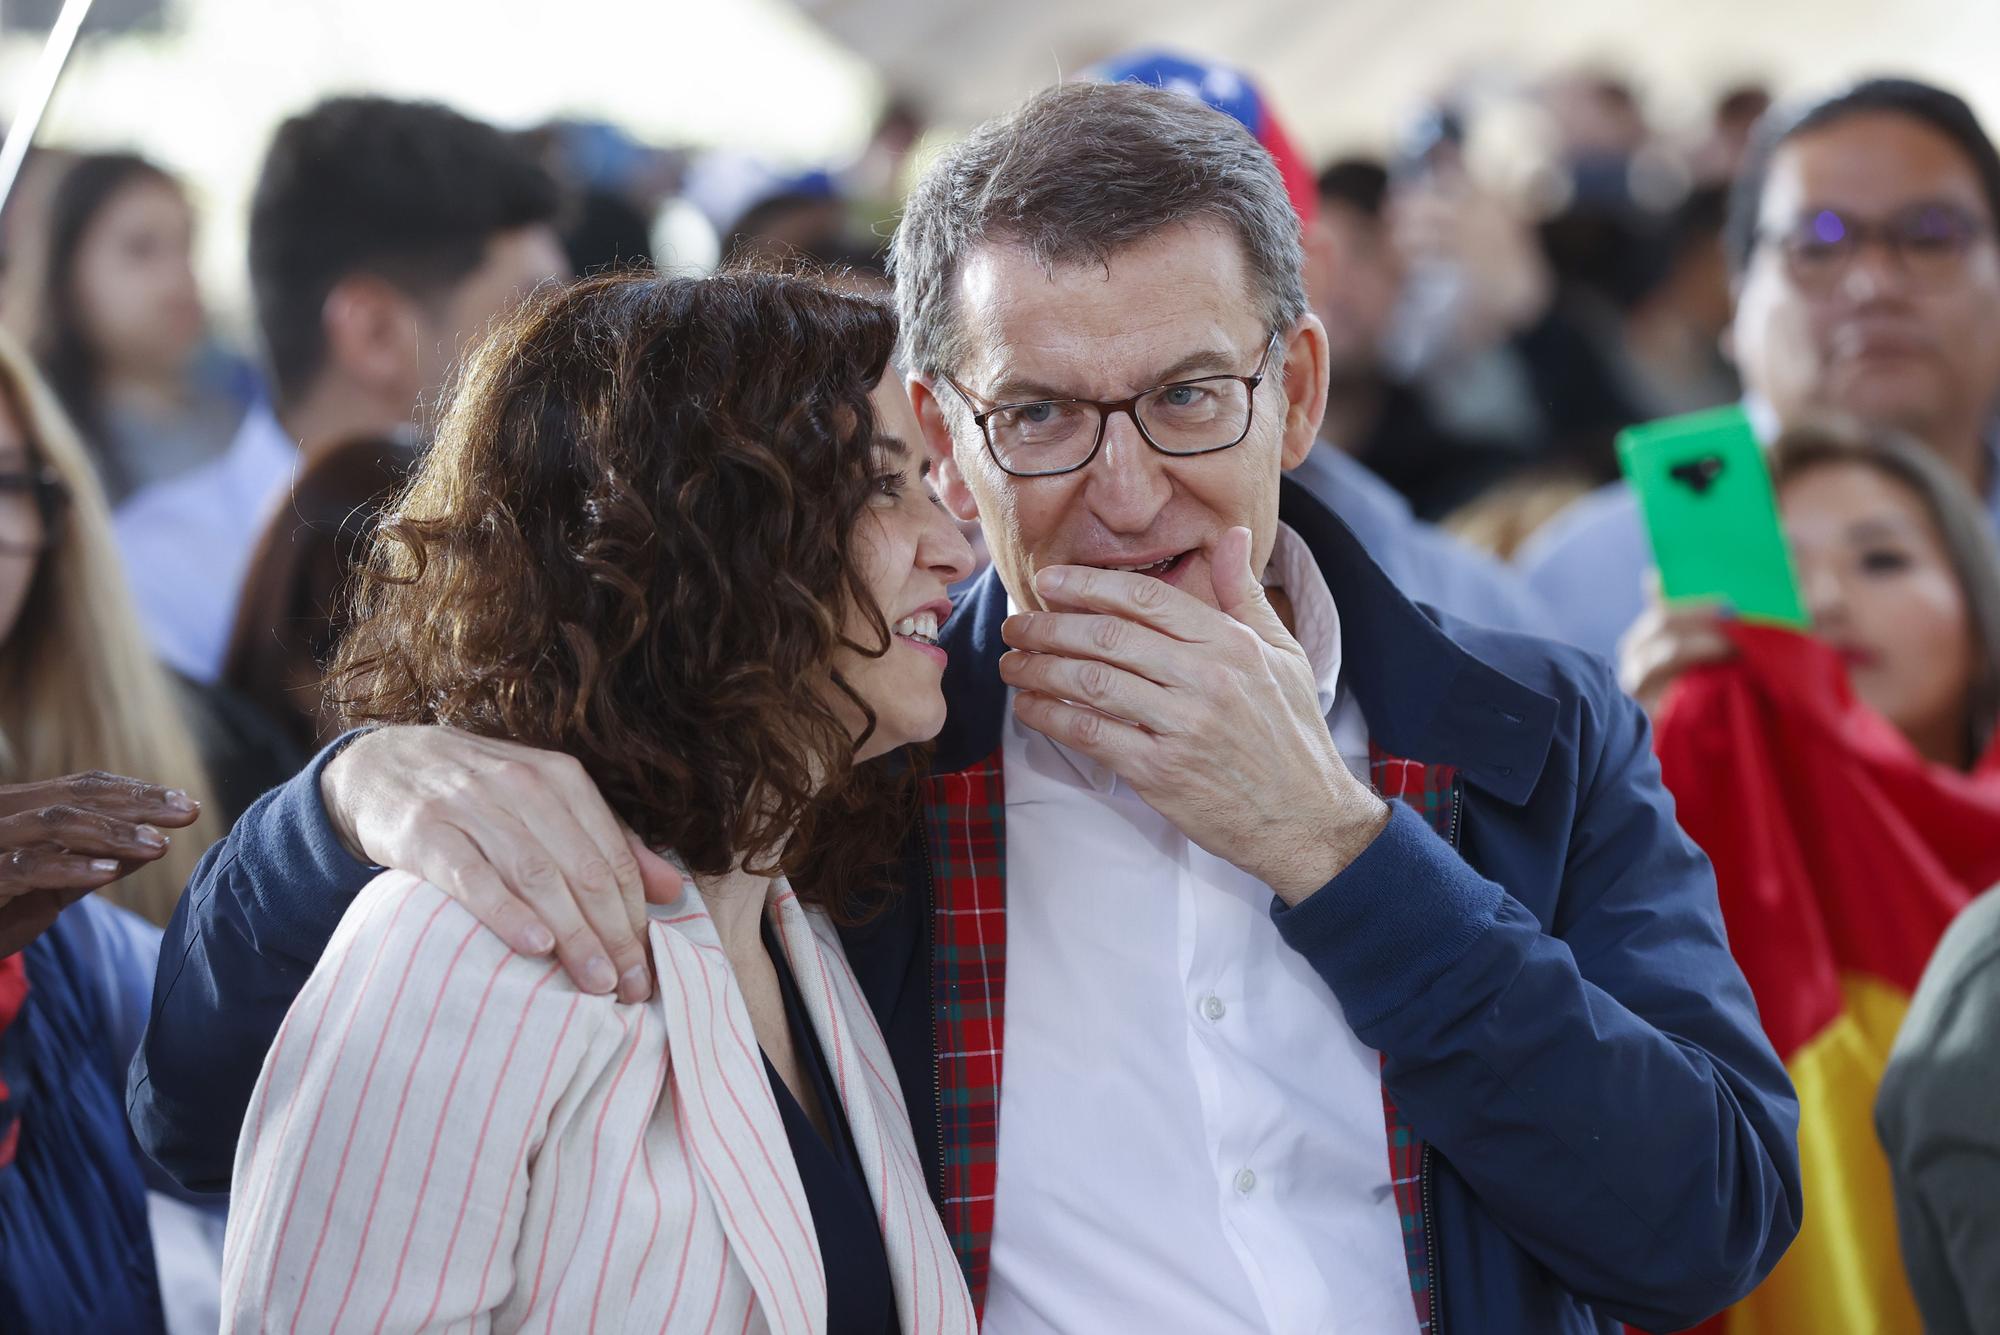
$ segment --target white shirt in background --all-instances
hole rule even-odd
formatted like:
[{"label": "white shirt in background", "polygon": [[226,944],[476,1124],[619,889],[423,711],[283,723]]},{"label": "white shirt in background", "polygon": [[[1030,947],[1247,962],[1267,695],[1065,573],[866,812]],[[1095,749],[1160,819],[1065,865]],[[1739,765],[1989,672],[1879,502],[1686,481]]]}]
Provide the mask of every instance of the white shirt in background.
[{"label": "white shirt in background", "polygon": [[[1009,710],[1003,744],[1007,836],[1008,956],[994,1235],[984,1329],[991,1335],[1049,1331],[1355,1332],[1359,1335],[1414,1335],[1417,1329],[1388,1161],[1378,1055],[1355,1038],[1325,982],[1281,940],[1269,915],[1273,892],[1247,874],[1193,845],[1106,769],[1020,725]],[[1266,582],[1285,588],[1342,757],[1366,778],[1366,727],[1351,697],[1337,691],[1341,651],[1338,609],[1305,543],[1281,525]]]},{"label": "white shirt in background", "polygon": [[187,473],[139,490],[115,513],[115,532],[128,581],[154,650],[168,666],[197,681],[212,682],[219,676],[234,624],[237,604],[255,546],[294,475],[300,448],[266,404],[249,409],[225,455]]}]

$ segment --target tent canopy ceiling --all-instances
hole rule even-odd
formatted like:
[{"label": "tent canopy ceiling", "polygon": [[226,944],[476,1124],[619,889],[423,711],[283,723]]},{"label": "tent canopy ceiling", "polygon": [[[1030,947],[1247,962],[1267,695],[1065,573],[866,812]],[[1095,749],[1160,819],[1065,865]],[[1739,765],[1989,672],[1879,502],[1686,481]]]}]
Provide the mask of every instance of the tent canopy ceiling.
[{"label": "tent canopy ceiling", "polygon": [[1003,109],[1026,91],[1122,49],[1156,45],[1227,60],[1252,72],[1303,149],[1317,156],[1353,147],[1385,147],[1421,103],[1452,81],[1521,78],[1586,63],[1629,74],[1655,113],[1668,123],[1692,121],[1723,89],[1749,78],[1767,82],[1782,94],[1871,73],[1909,73],[1946,83],[1997,118],[1989,54],[2000,47],[2000,6],[1985,0],[1904,0],[1893,16],[1871,0],[1504,0],[1260,0],[1231,4],[1160,0],[1009,0],[1004,4],[951,0],[793,0],[808,14],[945,125],[966,125]]}]

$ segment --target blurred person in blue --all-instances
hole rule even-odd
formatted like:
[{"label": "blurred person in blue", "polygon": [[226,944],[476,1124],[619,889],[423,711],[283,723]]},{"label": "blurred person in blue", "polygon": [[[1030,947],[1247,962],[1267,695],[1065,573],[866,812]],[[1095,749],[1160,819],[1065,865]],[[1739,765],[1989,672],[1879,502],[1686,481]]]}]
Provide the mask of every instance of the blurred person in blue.
[{"label": "blurred person in blue", "polygon": [[117,516],[119,542],[142,615],[162,659],[189,678],[210,683],[221,669],[248,560],[299,465],[327,446],[355,437],[417,437],[419,413],[432,406],[464,347],[540,283],[568,276],[568,262],[553,224],[559,206],[556,185],[523,145],[499,130],[435,104],[366,97],[333,98],[283,123],[274,136],[254,193],[248,230],[251,287],[276,402],[248,414],[223,458],[133,495]]},{"label": "blurred person in blue", "polygon": [[[1736,301],[1728,338],[1753,420],[1766,438],[1828,412],[1906,433],[1938,456],[2000,521],[2000,440],[1993,427],[2000,390],[2000,155],[1965,102],[1943,89],[1905,79],[1877,79],[1767,116],[1732,193],[1725,235]],[[1634,496],[1617,482],[1571,506],[1524,547],[1517,560],[1533,588],[1556,614],[1555,632],[1578,646],[1609,656],[1645,608],[1644,576],[1652,560]]]},{"label": "blurred person in blue", "polygon": [[44,374],[90,448],[108,496],[114,505],[141,487],[182,474],[222,453],[250,405],[261,392],[254,370],[206,337],[206,315],[193,267],[194,214],[182,184],[157,165],[132,153],[81,154],[67,166],[49,201],[43,281],[32,348]]},{"label": "blurred person in blue", "polygon": [[1436,464],[1443,454],[1479,477],[1492,478],[1487,463],[1506,468],[1504,449],[1454,443],[1430,419],[1419,396],[1383,371],[1380,348],[1400,296],[1400,269],[1381,217],[1389,183],[1386,168],[1359,160],[1342,161],[1312,178],[1255,81],[1228,66],[1148,51],[1108,61],[1086,72],[1086,77],[1153,84],[1194,97],[1242,122],[1273,155],[1301,221],[1308,299],[1326,328],[1329,351],[1329,405],[1321,440],[1290,476],[1342,519],[1402,592],[1413,600],[1486,625],[1545,634],[1547,617],[1518,575],[1492,557],[1417,518],[1408,501],[1343,444],[1386,434],[1398,443],[1417,446],[1411,435],[1427,431],[1440,439],[1422,451]]},{"label": "blurred person in blue", "polygon": [[[161,856],[165,831],[194,821],[200,806],[185,792],[95,771],[27,784],[0,785],[0,1329],[37,1335],[151,1334],[200,1327],[169,1323],[169,1308],[186,1311],[186,1295],[162,1296],[175,1277],[157,1261],[148,1190],[173,1187],[133,1144],[120,1099],[124,1072],[143,1030],[161,933],[94,892]],[[219,1281],[211,1258],[204,1311],[213,1330]]]},{"label": "blurred person in blue", "polygon": [[722,259],[751,265],[788,267],[802,262],[813,269],[836,269],[881,277],[881,242],[858,234],[840,179],[826,169],[783,170],[752,154],[717,150],[691,163],[682,195],[714,228]]},{"label": "blurred person in blue", "polygon": [[538,157],[567,195],[561,221],[562,239],[571,269],[578,275],[654,267],[652,224],[662,205],[677,189],[685,164],[685,154],[644,145],[619,126],[603,121],[561,119],[544,123],[526,136],[536,146]]},{"label": "blurred person in blue", "polygon": [[[842,940],[886,1039],[928,1181],[988,1330],[1614,1331],[1620,1319],[1663,1330],[1697,1321],[1749,1291],[1791,1242],[1799,1215],[1796,1103],[1725,941],[1708,864],[1675,825],[1638,709],[1588,655],[1413,606],[1335,516],[1285,475],[1314,449],[1325,405],[1327,338],[1306,297],[1298,215],[1271,154],[1235,119],[1154,86],[1085,82],[1055,86],[976,130],[931,166],[912,196],[892,248],[905,370],[941,499],[956,518],[982,520],[995,562],[942,628],[948,710],[896,875],[906,891]],[[382,865],[422,874],[530,954],[553,947],[583,989],[604,996],[628,968],[645,997],[636,867],[585,832],[612,826],[604,800],[565,758],[438,728],[391,728],[344,740],[244,818],[198,877],[168,949],[189,963],[162,989],[128,1092],[141,1143],[186,1180],[226,1181],[244,1108],[285,1011],[345,907]]]}]

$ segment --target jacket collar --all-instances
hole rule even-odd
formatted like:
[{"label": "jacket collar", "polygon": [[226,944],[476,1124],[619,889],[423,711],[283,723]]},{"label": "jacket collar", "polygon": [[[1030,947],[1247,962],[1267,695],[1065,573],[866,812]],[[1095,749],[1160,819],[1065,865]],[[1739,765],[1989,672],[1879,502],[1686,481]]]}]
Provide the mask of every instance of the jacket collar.
[{"label": "jacket collar", "polygon": [[[1299,533],[1319,563],[1340,614],[1344,650],[1342,672],[1365,716],[1373,743],[1396,755],[1430,764],[1453,764],[1469,782],[1516,806],[1525,803],[1540,778],[1553,738],[1558,703],[1473,656],[1439,625],[1434,614],[1407,599],[1371,559],[1346,524],[1288,477],[1281,484],[1280,519]],[[933,752],[932,771],[947,774],[976,764],[999,747],[1007,694],[996,665],[1005,648],[999,632],[1009,604],[996,570],[989,569],[963,597],[940,635],[950,659],[944,677],[948,719]]]}]

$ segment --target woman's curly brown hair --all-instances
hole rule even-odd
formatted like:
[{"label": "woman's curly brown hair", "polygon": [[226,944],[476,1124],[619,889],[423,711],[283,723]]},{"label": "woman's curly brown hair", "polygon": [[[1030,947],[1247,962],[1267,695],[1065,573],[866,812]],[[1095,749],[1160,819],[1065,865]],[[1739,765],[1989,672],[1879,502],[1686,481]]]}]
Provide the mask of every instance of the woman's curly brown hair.
[{"label": "woman's curly brown hair", "polygon": [[[330,686],[347,722],[444,724],[564,752],[580,761],[614,810],[651,846],[671,848],[693,873],[720,876],[739,863],[757,875],[788,874],[803,897],[848,922],[862,916],[908,818],[907,766],[853,763],[856,741],[837,711],[836,690],[875,717],[830,667],[839,645],[879,656],[892,640],[850,550],[880,470],[868,397],[892,354],[894,317],[882,306],[797,277],[737,272],[702,279],[604,276],[541,295],[494,331],[470,358],[434,444],[385,518],[359,578],[353,627],[335,657]],[[873,644],[843,638],[846,609],[864,610]]]}]

